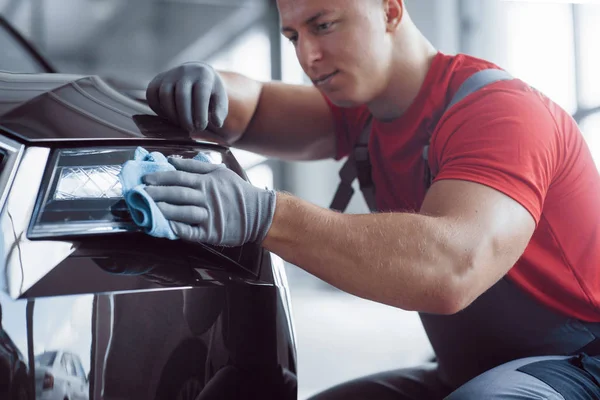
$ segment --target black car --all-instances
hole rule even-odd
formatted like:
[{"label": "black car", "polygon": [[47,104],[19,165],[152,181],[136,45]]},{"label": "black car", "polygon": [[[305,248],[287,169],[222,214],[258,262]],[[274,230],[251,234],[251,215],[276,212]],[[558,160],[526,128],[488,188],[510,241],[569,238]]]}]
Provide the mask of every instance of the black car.
[{"label": "black car", "polygon": [[247,178],[231,151],[219,144],[191,140],[187,133],[156,116],[146,105],[123,94],[97,76],[82,76],[26,71],[30,73],[0,72],[0,304],[2,308],[2,331],[0,347],[13,350],[0,353],[0,365],[11,365],[0,370],[0,399],[144,399],[297,399],[296,352],[288,289],[283,261],[255,243],[238,247],[219,247],[151,237],[135,225],[123,200],[118,175],[122,164],[132,158],[138,147],[172,156],[191,158],[199,153]]}]

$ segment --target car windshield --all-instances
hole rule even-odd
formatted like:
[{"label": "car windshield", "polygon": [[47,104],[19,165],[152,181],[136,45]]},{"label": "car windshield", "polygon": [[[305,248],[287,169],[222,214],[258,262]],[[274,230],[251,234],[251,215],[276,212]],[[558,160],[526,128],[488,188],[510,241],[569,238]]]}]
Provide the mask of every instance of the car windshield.
[{"label": "car windshield", "polygon": [[40,366],[51,366],[54,362],[57,353],[55,352],[46,352],[36,356],[35,359],[36,364]]}]

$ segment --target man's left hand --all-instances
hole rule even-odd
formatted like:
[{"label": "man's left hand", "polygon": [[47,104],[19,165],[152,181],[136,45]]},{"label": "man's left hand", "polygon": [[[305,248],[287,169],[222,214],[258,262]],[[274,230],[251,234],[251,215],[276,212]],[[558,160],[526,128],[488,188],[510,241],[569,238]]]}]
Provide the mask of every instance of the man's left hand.
[{"label": "man's left hand", "polygon": [[223,164],[218,165],[196,160],[170,158],[169,162],[175,167],[176,171],[159,172],[146,175],[143,180],[147,185],[146,190],[170,224],[174,232],[180,239],[220,246],[239,246],[249,242],[259,243],[263,241],[272,223],[276,201],[276,193],[271,190],[260,189],[247,182]]}]

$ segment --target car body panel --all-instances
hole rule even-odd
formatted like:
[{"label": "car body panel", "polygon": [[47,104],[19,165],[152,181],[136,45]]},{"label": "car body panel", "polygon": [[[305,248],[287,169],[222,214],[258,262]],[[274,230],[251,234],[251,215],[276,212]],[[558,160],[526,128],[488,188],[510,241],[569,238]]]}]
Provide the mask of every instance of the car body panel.
[{"label": "car body panel", "polygon": [[122,94],[107,84],[99,76],[84,76],[60,74],[21,74],[0,72],[0,113],[3,128],[29,142],[57,142],[68,141],[142,139],[192,142],[187,132],[155,115],[149,107]]},{"label": "car body panel", "polygon": [[[225,399],[266,398],[295,399],[295,355],[286,319],[280,317],[285,313],[280,287],[268,284],[227,283],[214,281],[191,286],[174,285],[170,288],[156,286],[154,290],[116,291],[110,293],[39,297],[15,300],[4,294],[0,296],[0,303],[8,316],[5,329],[31,357],[50,348],[59,348],[76,354],[83,360],[84,370],[90,377],[88,399],[169,399],[186,379],[195,378],[204,386],[209,385]],[[35,375],[38,398],[51,398],[50,393],[67,393],[56,373],[54,391],[41,397],[40,376],[48,370],[28,364]],[[123,277],[132,280],[146,279],[156,283],[156,276]],[[231,378],[219,379],[226,370],[234,372]],[[243,393],[256,393],[260,397],[244,397]],[[34,343],[30,348],[26,343],[30,340]]]}]

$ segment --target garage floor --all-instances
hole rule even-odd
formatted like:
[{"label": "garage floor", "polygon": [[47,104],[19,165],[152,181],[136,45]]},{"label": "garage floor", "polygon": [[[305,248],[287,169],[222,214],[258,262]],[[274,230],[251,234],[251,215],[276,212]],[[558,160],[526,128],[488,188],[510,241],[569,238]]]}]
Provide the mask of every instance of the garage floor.
[{"label": "garage floor", "polygon": [[432,351],[417,314],[390,307],[362,299],[340,291],[296,267],[288,264],[287,269],[298,344],[299,392],[298,400],[303,400],[320,391],[343,381],[379,371],[417,365],[432,356]]}]

